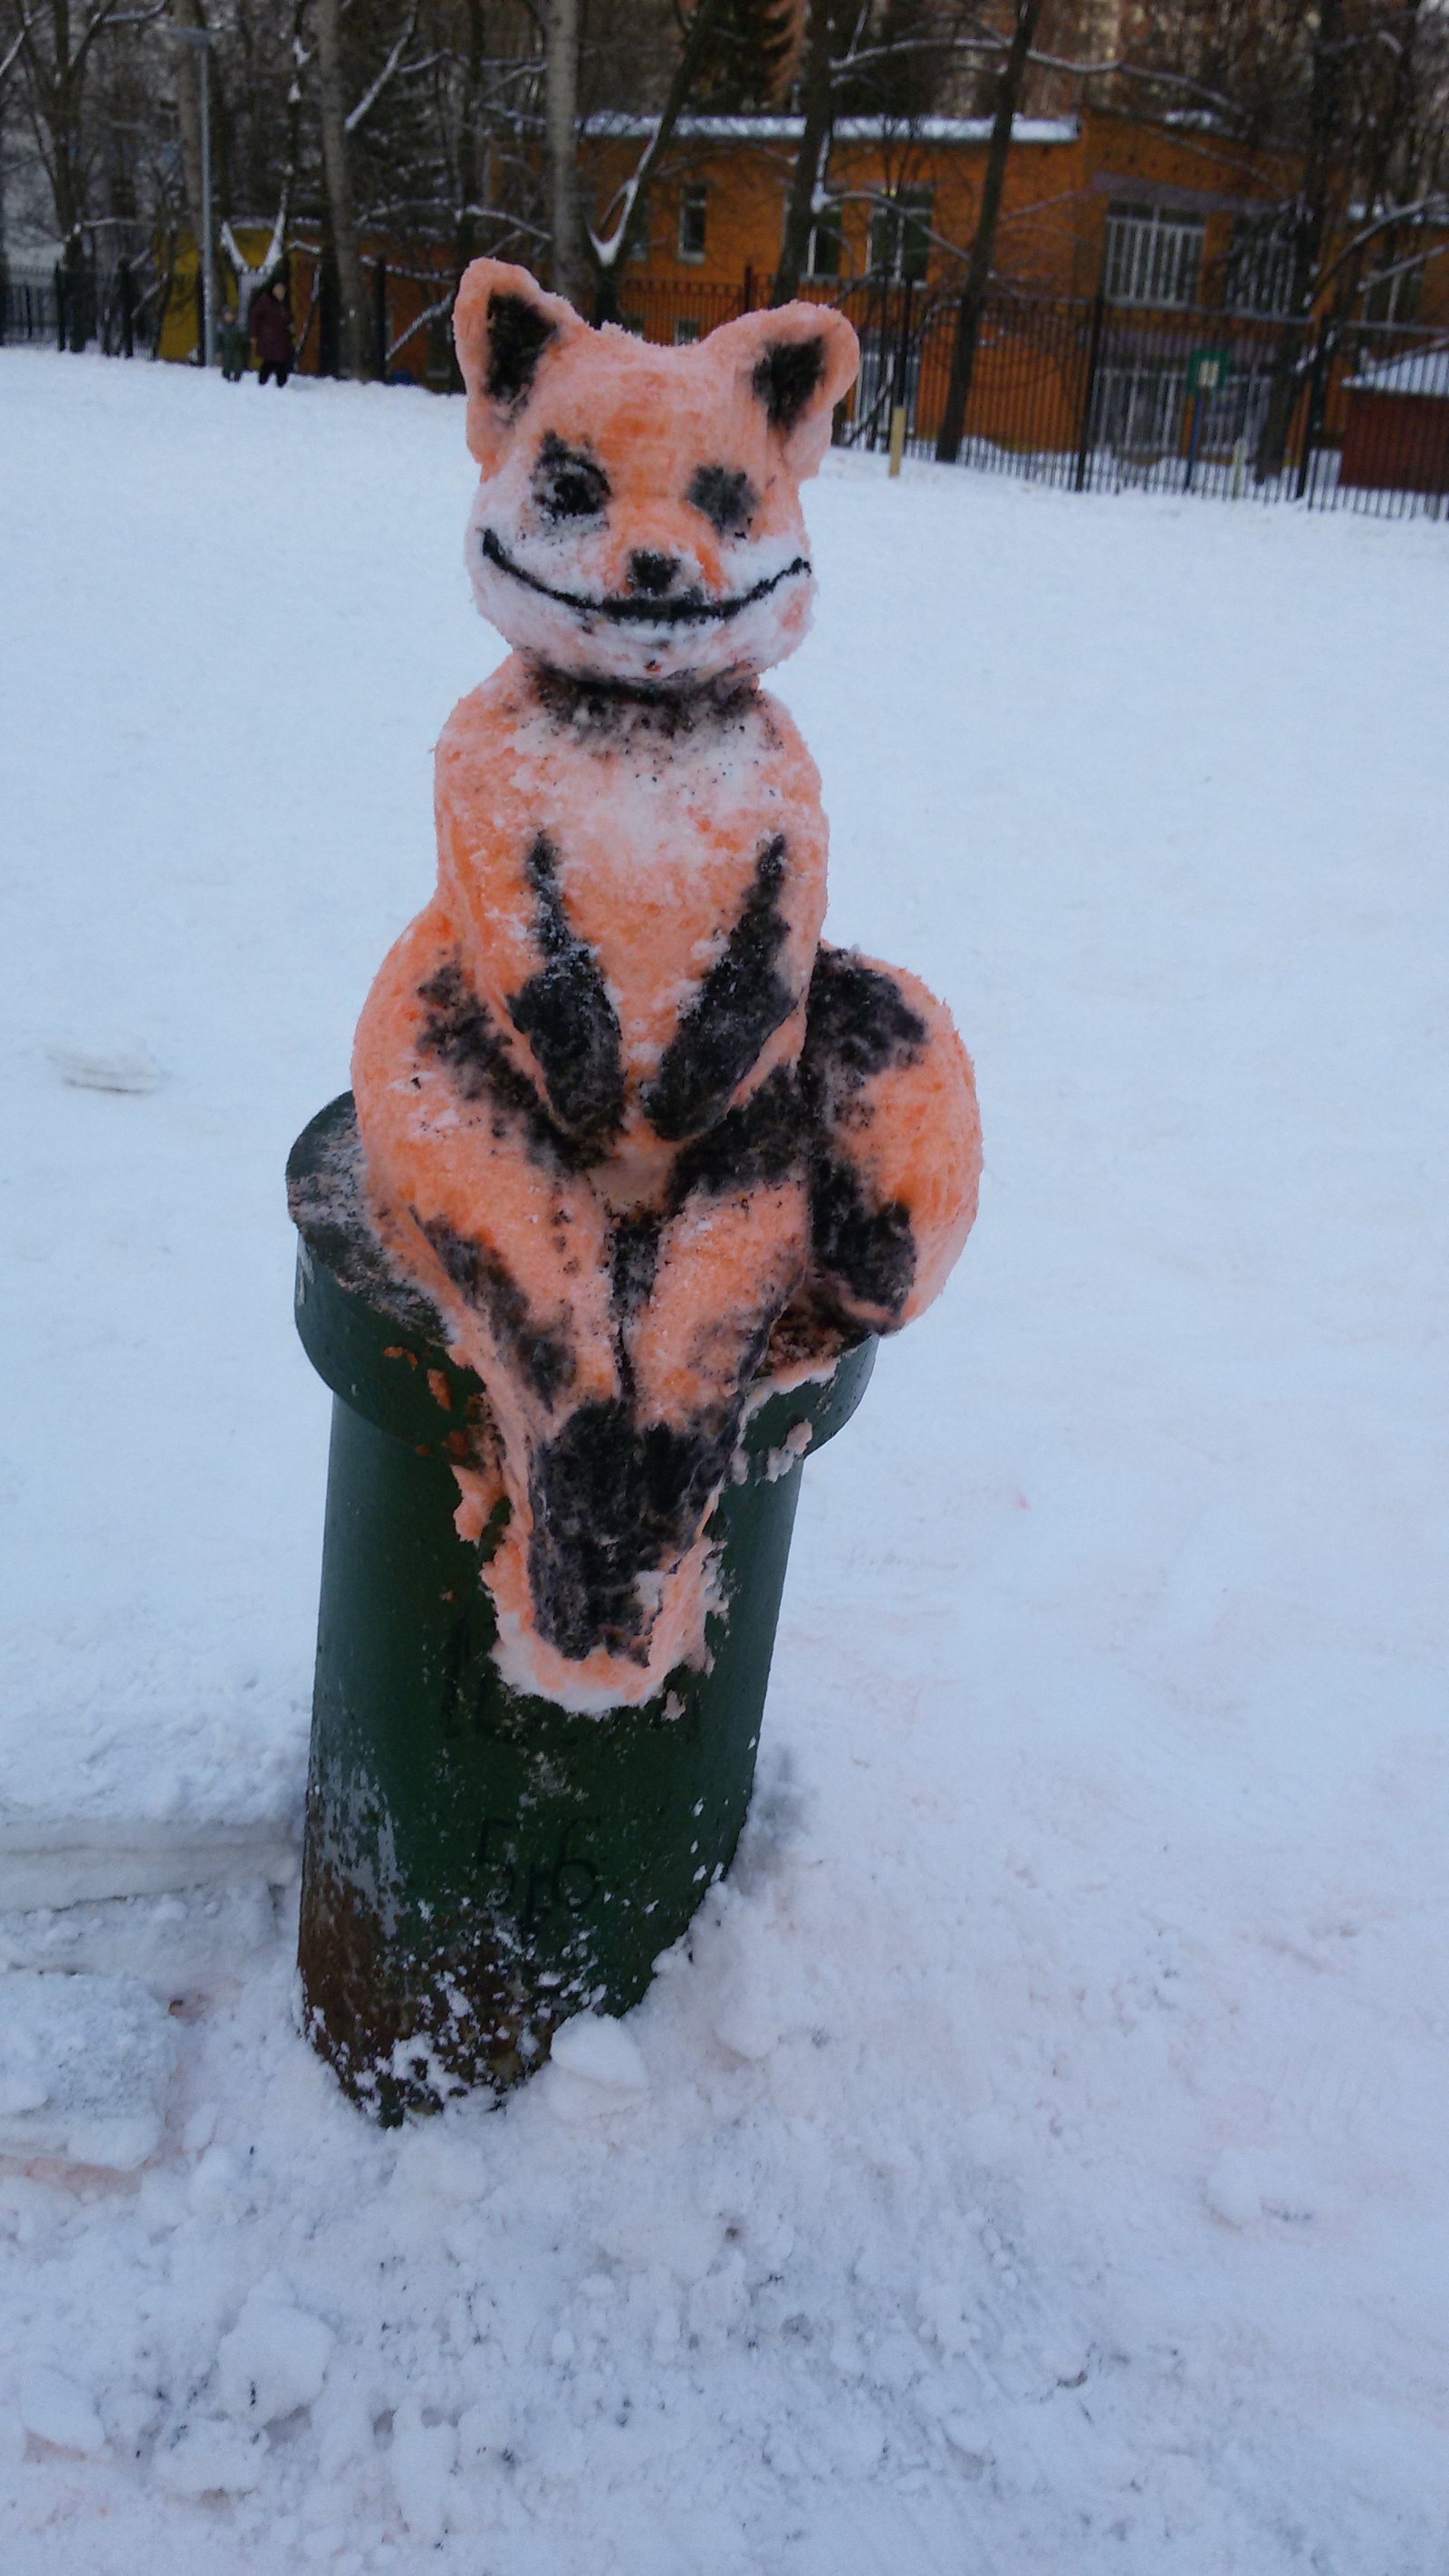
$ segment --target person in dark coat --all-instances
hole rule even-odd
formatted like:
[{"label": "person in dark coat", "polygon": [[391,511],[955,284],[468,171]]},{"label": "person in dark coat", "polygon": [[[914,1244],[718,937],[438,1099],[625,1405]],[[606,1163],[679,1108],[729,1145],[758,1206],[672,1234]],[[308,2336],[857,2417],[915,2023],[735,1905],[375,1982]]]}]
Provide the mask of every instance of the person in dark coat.
[{"label": "person in dark coat", "polygon": [[249,319],[249,333],[257,355],[259,383],[265,384],[271,373],[280,387],[284,386],[295,363],[288,288],[286,278],[280,275],[252,298]]}]

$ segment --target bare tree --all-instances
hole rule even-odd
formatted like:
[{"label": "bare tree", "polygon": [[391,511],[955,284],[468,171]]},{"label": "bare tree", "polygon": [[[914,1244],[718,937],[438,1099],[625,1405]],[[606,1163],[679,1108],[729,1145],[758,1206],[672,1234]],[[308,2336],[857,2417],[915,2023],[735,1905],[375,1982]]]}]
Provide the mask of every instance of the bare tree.
[{"label": "bare tree", "polygon": [[824,202],[824,191],[836,111],[836,49],[846,31],[842,24],[848,7],[852,28],[863,14],[851,0],[808,0],[798,93],[803,125],[785,202],[780,252],[772,290],[772,303],[777,306],[795,298],[806,266],[812,229]]},{"label": "bare tree", "polygon": [[[207,71],[200,45],[176,41],[172,44],[174,91],[187,212],[199,259],[205,259],[201,129],[201,90]],[[182,30],[203,29],[205,22],[201,0],[169,0],[169,14],[173,24]]]},{"label": "bare tree", "polygon": [[316,0],[318,86],[322,141],[333,246],[336,258],[344,320],[346,372],[359,381],[368,374],[368,321],[350,169],[339,0]]},{"label": "bare tree", "polygon": [[[1272,211],[1275,252],[1287,279],[1280,306],[1286,327],[1255,459],[1260,478],[1281,471],[1294,412],[1308,386],[1310,413],[1327,385],[1326,357],[1334,337],[1379,279],[1410,276],[1422,261],[1425,227],[1448,218],[1449,30],[1443,8],[1425,0],[1143,0],[1136,27],[1143,113],[1191,100],[1218,136],[1254,150],[1254,185]],[[1418,231],[1420,259],[1402,257],[1402,245]]]},{"label": "bare tree", "polygon": [[977,223],[970,250],[954,333],[950,375],[936,447],[937,460],[954,464],[959,454],[983,310],[991,275],[996,233],[1016,117],[1044,0],[1015,0],[1015,18],[1010,40],[998,74],[992,127]]},{"label": "bare tree", "polygon": [[94,150],[85,115],[87,89],[100,42],[119,14],[121,0],[86,0],[73,12],[69,0],[9,0],[11,44],[5,50],[20,78],[23,106],[49,187],[62,254],[62,268],[72,348],[83,348],[89,333],[84,231],[90,208]]},{"label": "bare tree", "polygon": [[547,0],[546,141],[549,168],[552,229],[552,280],[555,291],[576,303],[581,301],[585,274],[579,176],[579,0]]},{"label": "bare tree", "polygon": [[620,189],[607,213],[615,217],[611,230],[596,231],[592,225],[586,227],[585,240],[594,280],[594,318],[597,323],[616,319],[618,308],[618,277],[623,263],[628,257],[647,213],[650,183],[671,144],[694,87],[707,62],[711,43],[723,12],[724,0],[698,0],[682,35],[679,52],[664,100],[633,172]]}]

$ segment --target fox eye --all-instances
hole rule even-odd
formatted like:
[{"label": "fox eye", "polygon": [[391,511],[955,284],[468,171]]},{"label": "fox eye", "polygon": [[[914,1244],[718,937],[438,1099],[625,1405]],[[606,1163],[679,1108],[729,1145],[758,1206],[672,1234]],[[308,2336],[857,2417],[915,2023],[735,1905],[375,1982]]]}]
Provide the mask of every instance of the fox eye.
[{"label": "fox eye", "polygon": [[572,449],[550,432],[542,443],[533,479],[534,495],[545,518],[555,522],[601,516],[610,495],[609,481],[595,460],[586,453]]},{"label": "fox eye", "polygon": [[721,536],[742,536],[747,532],[760,500],[747,473],[716,464],[699,467],[692,480],[687,497],[691,505],[705,515]]}]

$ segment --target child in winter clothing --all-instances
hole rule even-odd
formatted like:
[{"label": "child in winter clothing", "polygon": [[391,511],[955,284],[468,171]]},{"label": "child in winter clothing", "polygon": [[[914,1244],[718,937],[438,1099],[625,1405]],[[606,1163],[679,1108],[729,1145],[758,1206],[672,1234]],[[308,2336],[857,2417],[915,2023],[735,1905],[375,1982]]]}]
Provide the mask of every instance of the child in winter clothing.
[{"label": "child in winter clothing", "polygon": [[259,291],[253,299],[249,319],[249,333],[257,355],[259,383],[266,384],[269,374],[274,374],[278,388],[285,386],[295,361],[287,282],[279,275],[270,286]]}]

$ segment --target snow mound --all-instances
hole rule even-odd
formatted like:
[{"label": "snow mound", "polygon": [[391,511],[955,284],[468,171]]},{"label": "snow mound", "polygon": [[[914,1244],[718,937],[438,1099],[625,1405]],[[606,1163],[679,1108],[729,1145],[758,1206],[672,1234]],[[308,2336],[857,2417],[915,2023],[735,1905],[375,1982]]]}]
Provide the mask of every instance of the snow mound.
[{"label": "snow mound", "polygon": [[72,2378],[47,2365],[31,2365],[22,2378],[19,2407],[20,2419],[26,2432],[57,2447],[87,2455],[102,2451],[107,2436],[90,2397]]},{"label": "snow mound", "polygon": [[49,1051],[51,1063],[64,1082],[75,1087],[121,1093],[144,1094],[155,1090],[160,1076],[160,1067],[149,1049],[139,1040],[118,1039],[98,1043],[52,1045]]},{"label": "snow mound", "polygon": [[217,2357],[217,2391],[222,2408],[231,2417],[256,2426],[270,2425],[312,2404],[321,2392],[335,2338],[325,2321],[294,2304],[288,2286],[271,2276],[250,2293],[233,2330],[222,2340]]},{"label": "snow mound", "polygon": [[18,1971],[0,1977],[0,2152],[29,2157],[44,2156],[126,2172],[141,2166],[156,2152],[163,2134],[166,2101],[176,2062],[175,2029],[166,2012],[140,1982],[127,1977]]},{"label": "snow mound", "polygon": [[174,2443],[156,2455],[153,2474],[163,2489],[176,2496],[194,2498],[213,2493],[245,2494],[258,2487],[264,2474],[269,2444],[265,2432],[246,2433],[240,2426],[215,2419],[197,2419],[184,2425]]},{"label": "snow mound", "polygon": [[548,2098],[556,2115],[571,2124],[634,2107],[650,2089],[650,2076],[637,2043],[618,2020],[586,2012],[571,2019],[554,2035],[551,2050],[552,2067]]}]

